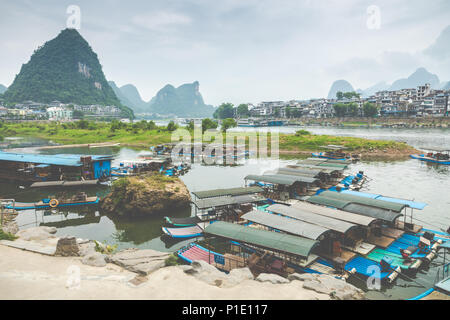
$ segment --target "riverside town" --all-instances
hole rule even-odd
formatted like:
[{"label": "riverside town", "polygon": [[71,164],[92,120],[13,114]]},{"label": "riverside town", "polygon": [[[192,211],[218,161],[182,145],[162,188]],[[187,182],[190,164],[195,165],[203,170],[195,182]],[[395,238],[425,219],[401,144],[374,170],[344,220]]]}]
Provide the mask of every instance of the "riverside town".
[{"label": "riverside town", "polygon": [[290,0],[280,3],[272,0],[243,3],[225,0],[219,5],[205,1],[139,1],[115,3],[79,1],[75,4],[0,0],[0,25],[9,32],[1,36],[0,93],[0,300],[165,300],[154,305],[171,318],[275,317],[281,305],[306,300],[336,301],[332,306],[345,306],[343,300],[369,301],[450,300],[450,50],[450,4],[400,0],[376,3]]}]

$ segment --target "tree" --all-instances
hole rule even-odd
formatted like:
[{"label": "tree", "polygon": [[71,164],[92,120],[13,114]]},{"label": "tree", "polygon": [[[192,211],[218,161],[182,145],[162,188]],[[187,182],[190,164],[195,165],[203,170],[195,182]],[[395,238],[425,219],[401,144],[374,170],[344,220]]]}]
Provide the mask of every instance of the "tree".
[{"label": "tree", "polygon": [[84,114],[83,112],[78,110],[74,110],[72,114],[74,119],[82,119],[84,118]]},{"label": "tree", "polygon": [[339,100],[343,99],[343,93],[340,91],[339,90],[336,94],[336,98]]},{"label": "tree", "polygon": [[292,114],[291,109],[289,106],[287,107],[286,108],[285,113],[287,118],[290,118]]},{"label": "tree", "polygon": [[211,129],[216,129],[218,127],[218,123],[217,122],[212,120],[213,119],[206,118],[202,120],[202,130],[203,134],[206,130]]},{"label": "tree", "polygon": [[227,118],[222,121],[222,131],[225,132],[226,132],[227,129],[234,127],[236,127],[237,123],[236,122],[233,118]]},{"label": "tree", "polygon": [[214,118],[219,119],[233,118],[234,112],[233,107],[235,106],[231,103],[222,103],[216,110],[213,115]]},{"label": "tree", "polygon": [[358,105],[355,103],[349,103],[347,106],[347,114],[352,117],[354,117],[358,116]]},{"label": "tree", "polygon": [[347,106],[345,104],[341,103],[337,103],[333,105],[334,110],[337,117],[344,117],[347,111]]},{"label": "tree", "polygon": [[167,130],[171,132],[176,130],[177,129],[177,125],[173,122],[175,121],[170,121],[167,126]]},{"label": "tree", "polygon": [[363,110],[365,118],[366,117],[374,117],[378,114],[378,110],[375,104],[368,102],[366,102],[363,106]]},{"label": "tree", "polygon": [[248,117],[250,114],[248,109],[248,105],[246,104],[240,104],[237,108],[237,115],[241,117]]},{"label": "tree", "polygon": [[357,93],[353,91],[354,92],[347,92],[343,94],[344,97],[348,99],[350,99],[354,97],[359,98],[360,96],[361,95]]}]

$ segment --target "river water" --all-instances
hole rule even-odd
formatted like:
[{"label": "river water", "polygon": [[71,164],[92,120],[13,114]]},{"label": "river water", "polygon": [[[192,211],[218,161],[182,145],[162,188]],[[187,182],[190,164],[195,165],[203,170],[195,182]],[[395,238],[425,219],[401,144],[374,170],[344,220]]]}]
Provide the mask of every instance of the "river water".
[{"label": "river water", "polygon": [[[349,166],[348,173],[354,173],[362,169],[371,180],[365,186],[364,191],[424,202],[428,204],[423,211],[415,211],[414,216],[421,221],[415,222],[433,229],[447,229],[450,224],[450,166],[433,165],[412,159],[404,161],[384,162],[362,162]],[[162,215],[138,221],[125,221],[113,219],[91,209],[71,209],[65,212],[36,211],[32,210],[23,211],[17,216],[17,221],[21,228],[55,223],[59,224],[57,235],[71,235],[83,238],[95,239],[110,244],[117,244],[119,248],[150,248],[163,251],[174,251],[192,241],[166,242],[161,240],[163,222]],[[269,160],[262,163],[247,163],[236,167],[213,166],[194,164],[189,172],[181,177],[190,191],[243,186],[245,176],[249,174],[259,174],[272,168],[296,162],[296,159],[280,159],[279,161]],[[314,133],[363,137],[377,139],[391,139],[407,142],[415,147],[450,146],[450,131],[443,129],[377,129],[359,128],[301,127]],[[381,291],[368,291],[368,297],[379,299],[405,299],[416,295],[431,287],[437,271],[436,265],[442,261],[438,257],[427,272],[420,272],[415,280],[426,287],[421,287],[417,283],[399,278],[395,287]],[[113,154],[117,162],[124,159],[131,159],[147,151],[123,147],[113,147],[109,148],[75,148],[44,150],[48,153]],[[60,191],[49,189],[22,189],[16,185],[0,183],[0,196],[4,198],[14,198],[18,201],[36,201]],[[108,187],[90,187],[85,190],[90,195],[105,196],[108,192]],[[171,216],[190,216],[190,210],[183,212],[170,212],[165,215]],[[281,132],[294,132],[300,128],[282,127]],[[364,289],[365,283],[357,281],[353,283]]]}]

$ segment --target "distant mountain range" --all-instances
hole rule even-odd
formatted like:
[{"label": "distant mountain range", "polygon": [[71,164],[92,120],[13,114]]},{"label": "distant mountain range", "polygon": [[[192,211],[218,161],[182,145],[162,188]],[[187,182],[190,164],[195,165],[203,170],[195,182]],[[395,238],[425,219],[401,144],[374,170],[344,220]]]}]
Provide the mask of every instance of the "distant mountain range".
[{"label": "distant mountain range", "polygon": [[0,94],[3,94],[7,89],[7,87],[3,86],[5,85],[0,84]]},{"label": "distant mountain range", "polygon": [[130,84],[125,85],[119,88],[114,82],[110,81],[109,83],[116,95],[123,104],[128,106],[133,109],[135,113],[152,113],[162,115],[168,115],[182,117],[211,117],[215,109],[212,105],[208,105],[204,103],[201,93],[199,91],[199,82],[196,81],[192,83],[184,84],[176,88],[169,84],[164,87],[148,102],[143,101],[136,87]]},{"label": "distant mountain range", "polygon": [[44,103],[55,101],[85,105],[89,104],[114,105],[120,108],[123,116],[133,117],[132,110],[121,104],[106,80],[97,56],[84,38],[74,29],[63,29],[57,37],[47,42],[42,46],[35,50],[28,63],[22,65],[20,72],[16,76],[12,85],[8,87],[4,94],[5,101],[12,103],[17,103],[29,100]]},{"label": "distant mountain range", "polygon": [[437,89],[443,89],[447,90],[450,89],[450,81],[445,83],[441,83],[437,75],[433,74],[429,72],[424,68],[419,68],[407,78],[399,79],[395,81],[390,85],[384,81],[376,84],[364,90],[360,89],[355,90],[349,82],[345,80],[338,80],[333,83],[329,91],[328,96],[329,99],[335,98],[338,91],[344,92],[348,92],[355,91],[359,93],[364,97],[368,97],[374,94],[379,91],[387,90],[391,90],[391,91],[409,88],[415,88],[420,85],[424,85],[426,83],[430,83],[432,88]]}]

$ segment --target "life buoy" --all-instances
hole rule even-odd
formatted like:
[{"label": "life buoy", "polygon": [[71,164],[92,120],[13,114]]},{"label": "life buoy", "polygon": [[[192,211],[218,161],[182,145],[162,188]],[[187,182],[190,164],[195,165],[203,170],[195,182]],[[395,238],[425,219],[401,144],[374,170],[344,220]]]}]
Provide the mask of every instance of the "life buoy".
[{"label": "life buoy", "polygon": [[56,199],[51,199],[49,203],[50,207],[54,208],[58,206],[59,205],[59,201]]}]

